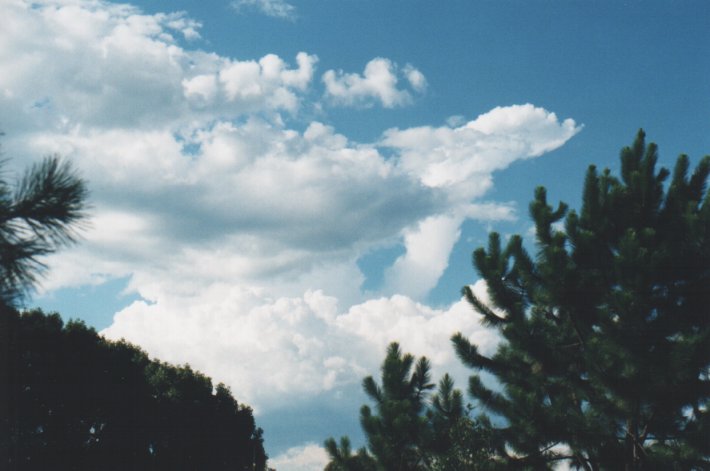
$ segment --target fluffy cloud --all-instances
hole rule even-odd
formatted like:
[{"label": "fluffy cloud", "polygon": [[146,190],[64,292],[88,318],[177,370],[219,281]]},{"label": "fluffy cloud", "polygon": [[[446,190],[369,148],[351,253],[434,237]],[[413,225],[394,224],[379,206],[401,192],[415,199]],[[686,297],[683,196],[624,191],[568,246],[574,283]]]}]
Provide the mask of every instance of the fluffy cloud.
[{"label": "fluffy cloud", "polygon": [[294,111],[299,107],[299,99],[294,91],[304,91],[310,83],[317,58],[302,52],[297,55],[298,69],[288,69],[283,60],[274,54],[266,55],[258,61],[224,61],[212,70],[183,81],[186,97],[198,99],[202,105],[215,103],[215,98],[224,98],[227,102],[253,106],[257,109],[265,105],[267,109]]},{"label": "fluffy cloud", "polygon": [[384,58],[375,58],[366,64],[363,74],[347,73],[340,71],[329,70],[321,77],[326,88],[326,97],[333,103],[346,106],[371,106],[377,101],[387,108],[391,108],[408,104],[412,101],[412,95],[408,90],[398,88],[399,76],[403,75],[406,80],[414,91],[421,92],[426,88],[426,80],[423,74],[409,64],[400,72],[395,64]]},{"label": "fluffy cloud", "polygon": [[112,339],[126,338],[139,344],[151,354],[165,360],[178,363],[190,362],[193,366],[231,385],[235,395],[260,409],[276,406],[285,395],[296,401],[327,391],[335,391],[358,384],[363,376],[377,370],[387,344],[398,340],[404,349],[430,358],[437,374],[447,371],[461,371],[448,342],[452,333],[459,331],[476,340],[484,352],[490,353],[497,342],[496,334],[479,326],[479,317],[466,302],[460,301],[446,309],[433,309],[401,295],[370,300],[343,310],[338,306],[338,300],[319,291],[308,291],[300,297],[271,298],[267,291],[214,283],[199,294],[185,295],[173,287],[162,286],[155,293],[156,303],[138,301],[117,314],[112,325],[102,333]]},{"label": "fluffy cloud", "polygon": [[[112,339],[124,337],[166,361],[187,362],[231,386],[236,396],[264,410],[288,397],[296,404],[299,398],[356,387],[363,375],[376,371],[387,343],[398,339],[406,351],[430,357],[438,373],[458,368],[448,338],[455,330],[464,332],[485,349],[494,347],[496,338],[478,325],[478,318],[463,301],[435,310],[421,302],[443,273],[464,220],[510,220],[515,210],[509,205],[479,200],[493,184],[493,173],[518,160],[532,158],[559,147],[580,130],[574,122],[529,104],[496,108],[471,121],[387,131],[374,143],[355,142],[325,123],[304,121],[301,111],[322,95],[334,104],[402,106],[427,87],[423,73],[410,66],[399,68],[385,58],[372,59],[362,75],[330,71],[314,84],[317,56],[299,52],[293,65],[271,53],[257,60],[226,57],[184,46],[199,38],[199,24],[180,14],[146,15],[134,7],[95,0],[11,0],[0,3],[0,71],[0,127],[8,134],[3,142],[6,155],[23,158],[56,152],[71,158],[92,186],[92,226],[81,245],[46,260],[52,268],[44,289],[95,284],[115,277],[130,277],[129,288],[143,299],[120,311],[104,334]],[[386,271],[384,284],[372,300],[359,288],[365,279],[356,262],[370,250],[401,243],[406,252]]]},{"label": "fluffy cloud", "polygon": [[0,67],[5,71],[0,78],[0,104],[6,112],[0,124],[10,136],[29,127],[66,132],[86,127],[156,129],[184,127],[189,123],[206,122],[219,118],[231,119],[245,113],[295,112],[300,105],[300,97],[310,84],[317,58],[302,52],[296,56],[297,68],[291,68],[278,56],[270,54],[258,60],[239,61],[196,50],[187,50],[180,46],[175,33],[187,39],[197,39],[199,24],[180,14],[145,15],[134,7],[103,2],[30,2],[14,0],[1,5],[5,25],[0,33]]}]

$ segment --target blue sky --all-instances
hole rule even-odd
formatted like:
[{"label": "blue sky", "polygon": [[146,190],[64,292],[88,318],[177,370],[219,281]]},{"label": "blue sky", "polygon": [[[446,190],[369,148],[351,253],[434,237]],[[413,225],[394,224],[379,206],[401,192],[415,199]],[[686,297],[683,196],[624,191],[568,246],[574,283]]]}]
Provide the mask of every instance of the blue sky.
[{"label": "blue sky", "polygon": [[47,259],[51,270],[31,303],[83,319],[110,338],[127,338],[163,360],[191,364],[230,386],[237,398],[255,406],[273,464],[281,471],[321,469],[324,438],[348,434],[361,441],[356,414],[365,399],[359,389],[361,377],[376,373],[388,341],[399,340],[406,351],[431,357],[437,374],[451,370],[462,387],[467,373],[455,359],[447,338],[458,330],[473,338],[484,351],[493,351],[497,340],[458,297],[463,284],[485,292],[469,263],[472,250],[486,242],[488,231],[531,236],[527,205],[537,184],[547,186],[550,198],[577,206],[583,174],[589,164],[616,169],[619,148],[630,143],[639,127],[660,146],[662,164],[670,165],[680,152],[695,160],[710,152],[710,5],[701,1],[487,1],[251,0],[106,2],[97,0],[6,0],[0,4],[0,126],[5,154],[17,168],[55,151],[71,159],[91,185],[91,225],[80,244]]}]

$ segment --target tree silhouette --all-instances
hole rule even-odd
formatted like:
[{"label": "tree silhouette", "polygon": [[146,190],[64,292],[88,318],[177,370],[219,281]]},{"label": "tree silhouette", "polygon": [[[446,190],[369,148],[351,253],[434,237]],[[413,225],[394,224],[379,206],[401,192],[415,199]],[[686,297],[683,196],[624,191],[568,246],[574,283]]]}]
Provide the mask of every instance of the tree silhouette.
[{"label": "tree silhouette", "polygon": [[621,150],[621,179],[590,166],[584,183],[582,208],[579,215],[562,204],[555,208],[548,204],[545,188],[537,188],[530,210],[536,226],[537,257],[529,256],[517,235],[503,248],[499,234],[491,234],[488,248],[474,251],[474,266],[487,285],[492,305],[486,305],[467,288],[464,295],[505,340],[492,358],[480,354],[475,346],[458,333],[453,339],[458,356],[470,367],[491,373],[503,388],[485,386],[478,373],[470,378],[469,391],[481,404],[504,421],[494,432],[502,444],[497,451],[509,469],[549,469],[562,459],[584,470],[619,469],[710,469],[710,316],[710,197],[706,190],[710,157],[705,157],[689,177],[687,156],[679,156],[667,191],[663,184],[670,174],[666,169],[656,170],[657,146],[645,144],[645,133],[640,130],[632,146]]}]

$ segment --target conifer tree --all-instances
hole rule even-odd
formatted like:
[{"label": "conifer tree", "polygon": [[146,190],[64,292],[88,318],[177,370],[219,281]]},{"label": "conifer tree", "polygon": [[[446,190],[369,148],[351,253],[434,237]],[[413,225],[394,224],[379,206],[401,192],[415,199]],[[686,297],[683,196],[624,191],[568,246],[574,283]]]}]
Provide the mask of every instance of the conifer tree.
[{"label": "conifer tree", "polygon": [[656,167],[658,157],[656,144],[646,145],[644,132],[640,130],[632,146],[621,150],[621,178],[591,166],[586,174],[581,212],[569,211],[563,202],[555,208],[548,203],[545,188],[537,188],[530,210],[536,229],[536,257],[529,256],[519,236],[512,237],[504,247],[498,234],[491,233],[488,248],[474,251],[474,266],[487,284],[491,305],[487,305],[467,287],[463,293],[489,326],[498,330],[504,341],[492,357],[483,356],[461,333],[452,337],[458,355],[470,368],[492,374],[501,387],[486,385],[478,372],[470,378],[469,391],[502,425],[494,431],[501,444],[497,451],[510,469],[549,469],[562,460],[584,470],[710,469],[710,196],[706,190],[710,157],[704,157],[690,176],[688,156],[680,155],[669,183],[664,186],[671,172]]},{"label": "conifer tree", "polygon": [[363,387],[367,395],[374,401],[376,414],[365,404],[361,409],[361,424],[368,438],[368,447],[376,459],[385,469],[395,471],[416,470],[422,458],[419,447],[426,425],[423,415],[425,406],[426,394],[435,387],[430,381],[430,364],[426,358],[422,357],[415,363],[415,358],[410,354],[402,354],[398,344],[393,342],[388,348],[386,357],[382,366],[382,385],[378,385],[370,375],[363,380]]},{"label": "conifer tree", "polygon": [[434,395],[429,395],[435,386],[430,381],[430,363],[424,356],[417,360],[410,354],[404,354],[397,343],[391,343],[381,367],[381,384],[377,383],[371,376],[363,379],[363,388],[374,404],[374,410],[366,405],[361,408],[361,424],[367,438],[368,448],[362,448],[353,455],[348,437],[342,437],[339,444],[332,438],[325,441],[325,448],[331,460],[325,471],[473,471],[493,469],[487,465],[491,450],[487,438],[490,425],[487,421],[469,418],[468,409],[464,406],[462,393],[454,387],[453,379],[447,374],[442,378]]},{"label": "conifer tree", "polygon": [[0,172],[0,303],[7,306],[17,305],[33,286],[45,267],[41,258],[74,241],[76,237],[77,224],[85,217],[86,200],[88,192],[84,181],[76,175],[70,164],[52,156],[31,167],[17,183],[8,182]]},{"label": "conifer tree", "polygon": [[492,459],[494,454],[494,443],[490,433],[491,425],[486,416],[470,417],[470,406],[464,406],[463,395],[460,390],[454,388],[453,379],[446,373],[438,384],[438,388],[431,400],[431,406],[427,413],[429,428],[429,433],[422,447],[425,452],[428,471],[485,471],[499,469],[496,462]]}]

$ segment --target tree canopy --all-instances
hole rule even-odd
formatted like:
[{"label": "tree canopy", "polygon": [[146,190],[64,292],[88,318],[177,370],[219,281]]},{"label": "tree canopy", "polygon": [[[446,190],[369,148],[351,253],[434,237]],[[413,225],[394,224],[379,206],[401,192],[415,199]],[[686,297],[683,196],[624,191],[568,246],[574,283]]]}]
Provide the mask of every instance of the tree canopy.
[{"label": "tree canopy", "polygon": [[70,322],[65,325],[57,314],[46,315],[39,311],[19,312],[6,306],[0,314],[0,456],[2,469],[17,470],[206,470],[265,470],[267,458],[263,448],[261,429],[257,428],[250,407],[237,403],[227,387],[221,384],[214,386],[210,379],[186,366],[178,367],[150,359],[145,353],[130,344],[105,340],[81,322]]},{"label": "tree canopy", "polygon": [[644,132],[640,130],[633,144],[621,151],[621,178],[591,166],[585,178],[581,212],[569,211],[566,204],[549,205],[545,188],[537,188],[530,210],[536,229],[536,256],[529,256],[519,235],[511,238],[504,246],[498,233],[491,233],[488,248],[474,251],[474,266],[487,285],[491,303],[486,304],[465,287],[465,296],[484,317],[484,323],[498,330],[504,340],[493,357],[486,357],[460,333],[452,338],[458,355],[469,367],[492,374],[500,386],[487,385],[477,373],[470,378],[469,392],[501,425],[493,431],[499,445],[497,453],[509,469],[548,469],[563,459],[582,469],[709,469],[710,457],[710,196],[705,189],[710,168],[710,157],[703,158],[691,174],[688,156],[680,155],[672,175],[665,168],[657,169],[657,145],[646,145]]}]

